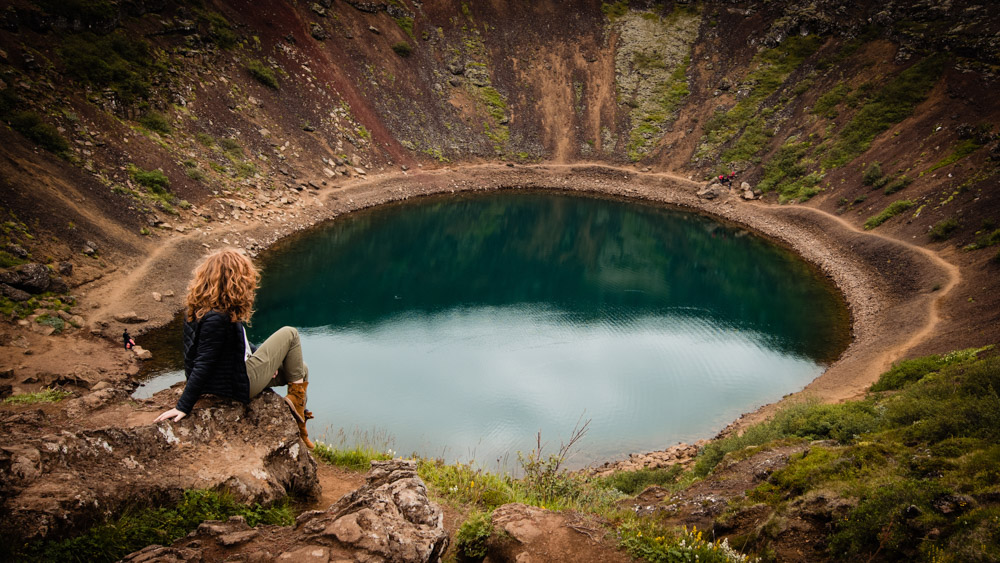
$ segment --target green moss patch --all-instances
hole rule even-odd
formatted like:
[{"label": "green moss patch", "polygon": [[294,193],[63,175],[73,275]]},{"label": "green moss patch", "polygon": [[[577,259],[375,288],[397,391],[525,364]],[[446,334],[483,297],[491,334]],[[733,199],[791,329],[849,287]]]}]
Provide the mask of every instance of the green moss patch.
[{"label": "green moss patch", "polygon": [[917,204],[910,200],[898,200],[890,204],[878,214],[871,217],[864,223],[864,228],[867,230],[873,229],[899,214],[915,206]]}]

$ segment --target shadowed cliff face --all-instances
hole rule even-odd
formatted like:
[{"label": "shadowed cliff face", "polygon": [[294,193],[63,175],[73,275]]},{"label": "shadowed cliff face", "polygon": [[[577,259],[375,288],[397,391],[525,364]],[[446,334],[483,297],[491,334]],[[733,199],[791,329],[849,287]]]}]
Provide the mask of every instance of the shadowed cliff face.
[{"label": "shadowed cliff face", "polygon": [[[682,174],[701,181],[731,170],[770,201],[806,203],[910,241],[961,248],[987,246],[1000,218],[995,193],[1000,107],[995,100],[1000,24],[983,0],[939,3],[819,2],[409,2],[302,2],[91,0],[66,3],[16,0],[0,14],[0,127],[3,243],[24,246],[35,261],[72,258],[91,270],[71,283],[106,272],[111,263],[82,260],[80,250],[94,241],[106,258],[143,256],[169,231],[196,228],[223,218],[245,221],[253,204],[280,201],[311,185],[333,187],[376,172],[488,161],[523,163],[593,161]],[[995,251],[964,253],[962,259],[984,268]]]}]

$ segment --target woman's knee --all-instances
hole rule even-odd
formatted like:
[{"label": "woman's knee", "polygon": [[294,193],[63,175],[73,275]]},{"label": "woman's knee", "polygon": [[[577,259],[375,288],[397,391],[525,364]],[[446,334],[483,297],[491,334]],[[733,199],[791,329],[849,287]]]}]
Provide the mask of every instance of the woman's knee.
[{"label": "woman's knee", "polygon": [[276,332],[293,342],[299,342],[299,335],[297,330],[295,327],[287,326],[283,326]]}]

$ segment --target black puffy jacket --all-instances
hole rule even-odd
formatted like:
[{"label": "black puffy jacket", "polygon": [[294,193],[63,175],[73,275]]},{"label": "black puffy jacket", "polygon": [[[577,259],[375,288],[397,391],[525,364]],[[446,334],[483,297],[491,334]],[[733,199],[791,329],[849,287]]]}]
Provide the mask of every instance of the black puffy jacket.
[{"label": "black puffy jacket", "polygon": [[183,329],[185,374],[187,381],[176,408],[189,415],[199,396],[207,393],[238,400],[245,403],[249,402],[249,384],[244,357],[244,341],[242,323],[229,321],[229,315],[210,310],[198,321],[185,321]]}]

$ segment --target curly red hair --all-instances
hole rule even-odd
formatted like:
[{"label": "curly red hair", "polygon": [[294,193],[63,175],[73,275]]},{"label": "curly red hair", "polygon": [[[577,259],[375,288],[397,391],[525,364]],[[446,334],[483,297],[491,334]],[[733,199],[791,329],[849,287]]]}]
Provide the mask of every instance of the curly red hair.
[{"label": "curly red hair", "polygon": [[217,311],[228,315],[233,322],[239,321],[247,323],[252,315],[256,291],[260,278],[260,274],[249,258],[235,249],[225,248],[208,255],[201,264],[195,268],[192,279],[188,286],[185,302],[186,308],[186,317],[188,321],[200,320],[208,311]]}]

